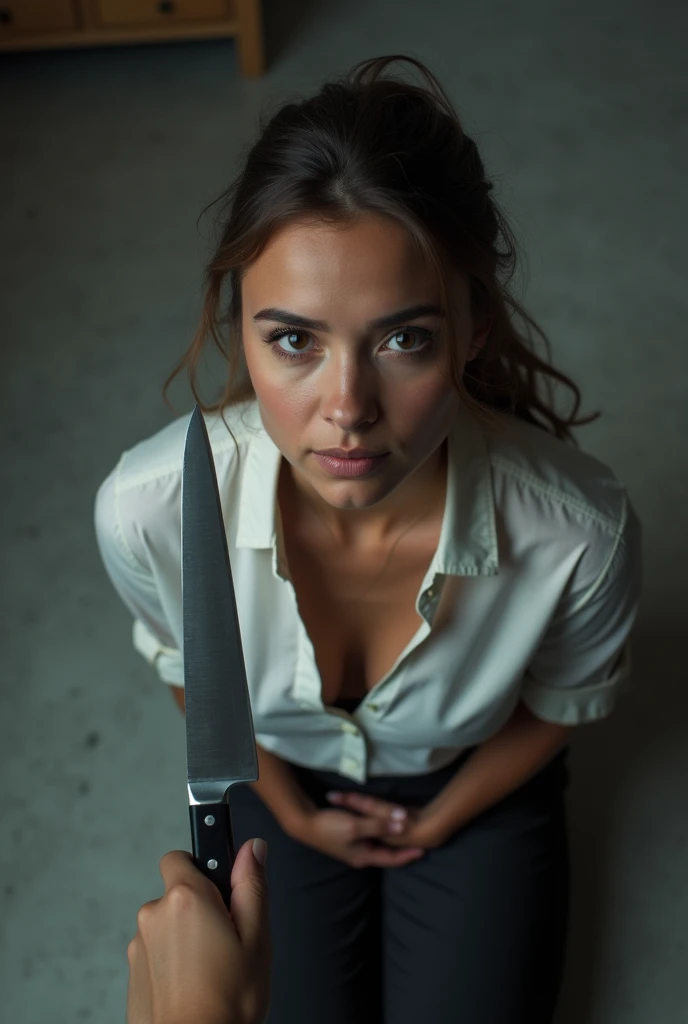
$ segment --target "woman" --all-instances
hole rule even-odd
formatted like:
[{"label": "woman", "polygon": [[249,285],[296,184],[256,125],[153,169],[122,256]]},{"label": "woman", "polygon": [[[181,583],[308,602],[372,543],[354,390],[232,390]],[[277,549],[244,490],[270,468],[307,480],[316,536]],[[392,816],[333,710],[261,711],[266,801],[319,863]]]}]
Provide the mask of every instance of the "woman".
[{"label": "woman", "polygon": [[[515,241],[491,195],[481,158],[433,76],[414,58],[383,57],[365,62],[309,100],[287,104],[268,122],[228,194],[220,242],[208,268],[203,318],[193,343],[165,385],[185,366],[208,426],[226,522],[259,756],[260,780],[231,792],[236,858],[233,924],[215,891],[180,851],[163,858],[166,895],[146,906],[130,949],[129,1020],[267,1021],[271,1024],[406,1024],[424,1014],[436,1024],[545,1024],[553,1019],[565,958],[568,888],[565,798],[569,736],[573,727],[606,717],[629,666],[628,641],[641,589],[640,523],[612,470],[579,450],[571,433],[581,396],[573,382],[537,356],[511,320],[514,314],[543,334],[498,278],[513,275]],[[187,415],[126,453],[98,491],[95,526],[104,563],[120,596],[135,616],[134,640],[184,707],[180,577],[180,476]],[[229,362],[226,388],[216,405],[204,406],[195,389],[195,369],[209,335]],[[564,420],[539,390],[554,377],[575,394],[574,414]],[[248,840],[266,839],[270,953],[260,877]],[[398,58],[422,70],[428,89],[381,75]]]}]

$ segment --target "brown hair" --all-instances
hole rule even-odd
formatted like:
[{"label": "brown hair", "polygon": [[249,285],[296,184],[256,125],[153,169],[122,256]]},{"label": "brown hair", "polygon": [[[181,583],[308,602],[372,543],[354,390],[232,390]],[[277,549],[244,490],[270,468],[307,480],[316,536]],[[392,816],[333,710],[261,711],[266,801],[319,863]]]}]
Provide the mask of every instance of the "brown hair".
[{"label": "brown hair", "polygon": [[[194,397],[204,412],[219,411],[255,397],[241,347],[241,281],[251,262],[259,256],[274,231],[288,221],[315,216],[326,222],[346,224],[367,213],[390,217],[404,225],[415,248],[437,272],[451,337],[455,331],[446,267],[451,266],[469,278],[472,317],[493,316],[492,328],[482,349],[461,373],[458,354],[450,345],[451,375],[465,406],[483,423],[499,428],[494,411],[509,413],[549,431],[562,440],[578,445],[569,428],[592,422],[600,413],[576,420],[582,395],[571,379],[532,352],[531,326],[542,338],[548,358],[552,359],[547,337],[507,288],[516,267],[517,242],[494,197],[475,143],[463,130],[459,118],[435,77],[419,60],[401,54],[364,60],[342,78],[324,84],[317,94],[300,102],[287,102],[266,122],[262,115],[260,136],[250,149],[243,168],[217,202],[222,202],[219,244],[205,271],[205,295],[200,324],[188,349],[164,384],[163,399],[172,380],[186,367]],[[226,383],[218,402],[204,405],[196,390],[197,365],[209,335],[229,365]],[[422,71],[429,89],[380,74],[393,61],[407,61]],[[564,420],[553,410],[552,379],[562,382],[576,398],[571,416]],[[525,337],[511,321],[515,313],[526,325]],[[225,312],[222,291],[227,278],[230,286]],[[230,326],[226,345],[222,337],[222,324]],[[548,398],[539,393],[544,383]]]}]

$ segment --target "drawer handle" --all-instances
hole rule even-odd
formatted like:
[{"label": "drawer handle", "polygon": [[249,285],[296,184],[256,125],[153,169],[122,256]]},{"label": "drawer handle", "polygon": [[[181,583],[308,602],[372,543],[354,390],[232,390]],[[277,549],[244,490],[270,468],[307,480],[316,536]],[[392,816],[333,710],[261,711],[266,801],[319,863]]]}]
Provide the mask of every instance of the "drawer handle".
[{"label": "drawer handle", "polygon": [[174,13],[175,5],[171,0],[161,0],[158,4],[158,10],[162,15],[170,14]]},{"label": "drawer handle", "polygon": [[0,9],[0,25],[8,25],[12,23],[13,17],[12,11],[4,8]]}]

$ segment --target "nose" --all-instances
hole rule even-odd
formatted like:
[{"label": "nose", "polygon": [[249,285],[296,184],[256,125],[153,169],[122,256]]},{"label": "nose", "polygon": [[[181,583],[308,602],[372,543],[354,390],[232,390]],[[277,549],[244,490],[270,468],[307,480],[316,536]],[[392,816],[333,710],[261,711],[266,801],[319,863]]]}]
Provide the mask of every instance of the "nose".
[{"label": "nose", "polygon": [[321,408],[324,418],[332,422],[342,431],[353,431],[368,423],[373,423],[379,416],[379,406],[378,380],[376,370],[364,360],[349,357],[342,360],[332,359],[324,369],[321,384]]}]

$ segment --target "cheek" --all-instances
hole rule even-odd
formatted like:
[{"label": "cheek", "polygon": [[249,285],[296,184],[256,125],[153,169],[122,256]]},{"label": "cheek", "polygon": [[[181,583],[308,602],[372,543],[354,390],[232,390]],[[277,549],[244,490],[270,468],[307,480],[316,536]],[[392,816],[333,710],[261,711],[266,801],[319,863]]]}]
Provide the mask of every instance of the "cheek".
[{"label": "cheek", "polygon": [[252,359],[247,354],[247,367],[259,403],[265,414],[279,422],[299,421],[308,415],[314,401],[318,401],[318,378],[313,374],[303,377],[289,367],[285,369],[276,358],[267,353],[260,353],[257,358],[255,353],[251,353]]},{"label": "cheek", "polygon": [[434,423],[444,420],[448,412],[455,408],[458,402],[457,393],[450,379],[431,374],[424,378],[417,379],[410,388],[398,388],[390,392],[390,400],[396,414],[408,422],[412,421],[421,428],[426,427],[431,431]]},{"label": "cheek", "polygon": [[290,424],[296,426],[303,417],[305,404],[303,396],[298,389],[286,387],[283,380],[277,380],[271,373],[259,373],[250,375],[261,410],[263,421],[279,424],[281,432],[288,432]]}]

